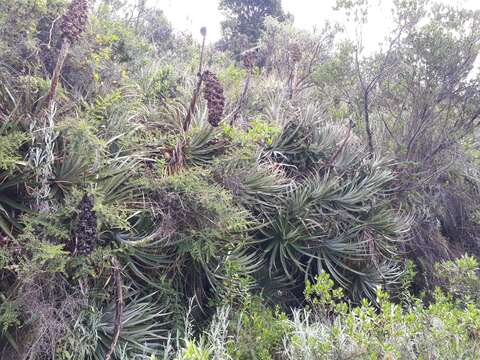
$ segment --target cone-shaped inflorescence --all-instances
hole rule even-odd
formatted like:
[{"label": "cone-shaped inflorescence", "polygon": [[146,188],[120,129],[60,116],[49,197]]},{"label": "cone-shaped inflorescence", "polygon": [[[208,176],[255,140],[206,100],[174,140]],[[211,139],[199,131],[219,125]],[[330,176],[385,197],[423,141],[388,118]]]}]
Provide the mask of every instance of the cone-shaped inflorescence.
[{"label": "cone-shaped inflorescence", "polygon": [[204,93],[204,97],[207,102],[208,110],[208,121],[212,126],[217,127],[223,118],[223,114],[225,102],[225,98],[223,92],[223,88],[215,75],[211,72],[207,70],[202,75],[203,80],[205,83]]},{"label": "cone-shaped inflorescence", "polygon": [[71,246],[70,247],[70,251],[75,254],[84,255],[91,253],[94,249],[97,241],[97,219],[94,209],[93,211],[94,203],[92,197],[87,194],[85,194],[79,204],[77,220],[75,223]]},{"label": "cone-shaped inflorescence", "polygon": [[243,53],[243,63],[246,68],[250,70],[253,69],[254,66],[256,61],[256,57],[257,53],[256,50],[249,50]]},{"label": "cone-shaped inflorescence", "polygon": [[298,44],[295,43],[291,45],[289,50],[291,59],[293,63],[299,63],[302,57],[302,52]]},{"label": "cone-shaped inflorescence", "polygon": [[88,0],[73,0],[70,5],[66,13],[62,16],[61,29],[64,37],[68,38],[71,42],[75,42],[85,30],[88,18],[88,6],[89,8]]}]

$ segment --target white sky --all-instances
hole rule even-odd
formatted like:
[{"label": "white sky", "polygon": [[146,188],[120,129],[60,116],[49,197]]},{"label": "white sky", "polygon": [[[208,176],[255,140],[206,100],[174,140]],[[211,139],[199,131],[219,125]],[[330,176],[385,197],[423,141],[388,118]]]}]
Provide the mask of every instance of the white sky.
[{"label": "white sky", "polygon": [[[148,5],[153,5],[163,10],[176,31],[186,31],[193,34],[196,39],[201,40],[199,30],[202,26],[206,26],[208,30],[207,41],[211,43],[219,40],[221,36],[220,23],[224,18],[218,9],[219,0],[147,0]],[[295,26],[308,30],[316,28],[321,29],[326,21],[333,23],[339,23],[346,27],[344,36],[351,39],[356,39],[355,28],[346,23],[343,13],[333,10],[337,0],[281,0],[284,10],[294,15]],[[370,0],[369,20],[368,24],[362,31],[363,45],[367,54],[376,50],[378,46],[390,32],[391,20],[391,7],[394,0]],[[443,3],[475,10],[480,8],[480,0],[435,0]],[[480,70],[480,55],[476,60],[471,76],[475,76]]]},{"label": "white sky", "polygon": [[[220,38],[220,23],[223,17],[218,8],[218,0],[148,0],[149,5],[154,5],[162,9],[176,30],[191,32],[196,38],[200,39],[199,29],[203,26],[208,26],[208,42],[214,42]],[[321,28],[325,21],[338,22],[345,25],[345,21],[340,13],[332,10],[336,0],[282,0],[283,8],[294,15],[296,27],[306,29]],[[364,32],[364,44],[367,49],[373,49],[385,36],[388,32],[390,21],[390,7],[393,0],[370,0],[373,7],[370,11],[369,23]],[[472,9],[480,9],[480,0],[439,0],[445,3],[460,5]],[[353,38],[355,29],[347,27],[347,36]]]}]

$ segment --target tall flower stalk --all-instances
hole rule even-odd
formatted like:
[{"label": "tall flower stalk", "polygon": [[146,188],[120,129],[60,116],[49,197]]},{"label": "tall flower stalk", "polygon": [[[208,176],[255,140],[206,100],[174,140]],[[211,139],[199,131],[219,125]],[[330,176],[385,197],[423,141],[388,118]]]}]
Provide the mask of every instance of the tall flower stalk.
[{"label": "tall flower stalk", "polygon": [[185,134],[189,129],[196,109],[196,105],[203,83],[205,83],[204,94],[209,113],[208,118],[209,123],[214,127],[218,126],[222,119],[225,102],[225,98],[223,94],[223,88],[215,75],[209,71],[203,71],[203,66],[205,51],[205,43],[207,31],[203,26],[200,31],[203,38],[200,55],[199,67],[197,74],[197,81],[187,114],[182,125],[182,139],[178,141],[171,154],[166,170],[167,174],[172,174],[182,167],[184,162],[183,152],[187,142]]},{"label": "tall flower stalk", "polygon": [[202,43],[200,55],[199,68],[197,74],[197,80],[196,85],[193,96],[190,103],[189,109],[184,121],[183,126],[183,131],[187,131],[190,126],[193,117],[195,113],[196,105],[197,100],[200,93],[201,88],[203,80],[202,74],[204,58],[205,48],[205,43],[206,39],[207,31],[206,27],[202,27],[200,30],[202,37]]},{"label": "tall flower stalk", "polygon": [[72,43],[76,42],[85,30],[88,19],[88,9],[89,7],[88,0],[73,0],[70,5],[66,13],[63,15],[61,24],[62,38],[62,45],[52,77],[51,84],[46,103],[46,108],[50,109],[52,103],[55,99],[56,92],[60,76],[67,56]]},{"label": "tall flower stalk", "polygon": [[85,31],[88,18],[88,11],[89,5],[88,0],[73,0],[69,6],[61,21],[62,45],[51,80],[50,88],[45,103],[44,113],[39,119],[31,124],[32,141],[32,145],[29,157],[36,176],[36,186],[29,190],[34,199],[32,209],[39,211],[50,211],[49,199],[50,195],[50,187],[49,182],[52,177],[53,171],[55,140],[56,136],[54,132],[54,119],[56,111],[56,107],[55,100],[58,84],[65,61],[72,43],[78,40],[82,33]]}]

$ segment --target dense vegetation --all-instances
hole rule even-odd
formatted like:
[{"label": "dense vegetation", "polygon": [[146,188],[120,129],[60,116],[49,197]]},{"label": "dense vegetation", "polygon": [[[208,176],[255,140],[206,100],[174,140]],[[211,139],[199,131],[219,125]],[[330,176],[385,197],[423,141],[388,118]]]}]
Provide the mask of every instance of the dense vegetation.
[{"label": "dense vegetation", "polygon": [[[198,44],[191,35],[175,32],[161,10],[148,8],[145,1],[95,0],[0,0],[0,355],[0,359],[166,359],[191,360],[262,359],[480,359],[480,212],[480,193],[478,127],[480,123],[480,75],[475,64],[480,48],[480,13],[424,0],[394,1],[392,31],[375,52],[365,52],[359,39],[344,39],[341,26],[327,24],[320,32],[297,30],[278,0],[219,1],[219,8],[226,13],[222,40],[209,46],[207,28],[199,29],[204,43]],[[338,1],[336,7],[360,27],[368,20],[368,1]]]}]

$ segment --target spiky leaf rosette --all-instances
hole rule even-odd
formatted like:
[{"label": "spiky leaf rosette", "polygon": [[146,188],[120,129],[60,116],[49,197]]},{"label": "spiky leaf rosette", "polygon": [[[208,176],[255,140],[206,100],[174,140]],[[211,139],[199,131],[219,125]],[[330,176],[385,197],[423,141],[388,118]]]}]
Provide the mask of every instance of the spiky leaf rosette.
[{"label": "spiky leaf rosette", "polygon": [[208,112],[208,121],[212,126],[217,127],[222,120],[225,103],[225,98],[223,92],[223,88],[221,84],[215,75],[215,74],[207,70],[202,75],[203,81],[205,82],[204,93],[204,97],[207,102]]},{"label": "spiky leaf rosette", "polygon": [[94,204],[93,199],[87,194],[85,194],[79,204],[78,209],[78,216],[75,224],[71,248],[72,253],[85,255],[91,253],[95,247],[97,240],[97,219],[94,209],[93,211]]},{"label": "spiky leaf rosette", "polygon": [[85,30],[88,18],[88,11],[89,5],[88,0],[73,0],[69,6],[66,13],[63,15],[61,23],[61,29],[64,37],[68,38],[71,42],[75,42]]},{"label": "spiky leaf rosette", "polygon": [[[400,244],[408,239],[410,221],[397,210],[392,192],[395,187],[395,175],[387,162],[368,158],[363,147],[357,145],[348,133],[326,123],[316,120],[316,116],[306,113],[285,125],[281,133],[265,151],[265,158],[277,163],[292,180],[292,186],[275,201],[275,208],[256,205],[258,217],[264,217],[263,226],[255,236],[260,252],[264,254],[270,276],[282,274],[288,279],[313,278],[321,272],[326,270],[356,301],[366,296],[374,299],[377,285],[388,287],[393,286],[399,275],[396,259],[401,250]],[[350,140],[344,147],[345,139]]]},{"label": "spiky leaf rosette", "polygon": [[[157,303],[159,293],[153,292],[145,296],[131,290],[125,300],[125,305],[122,312],[121,333],[111,359],[148,359],[145,354],[160,356],[162,345],[168,340],[168,333],[172,330],[172,326],[167,308]],[[111,301],[107,303],[93,302],[82,310],[68,336],[64,338],[61,344],[65,352],[75,353],[77,359],[104,360],[109,349],[114,339],[114,329],[116,309],[116,303]],[[128,289],[130,284],[126,284],[124,288]]]}]

